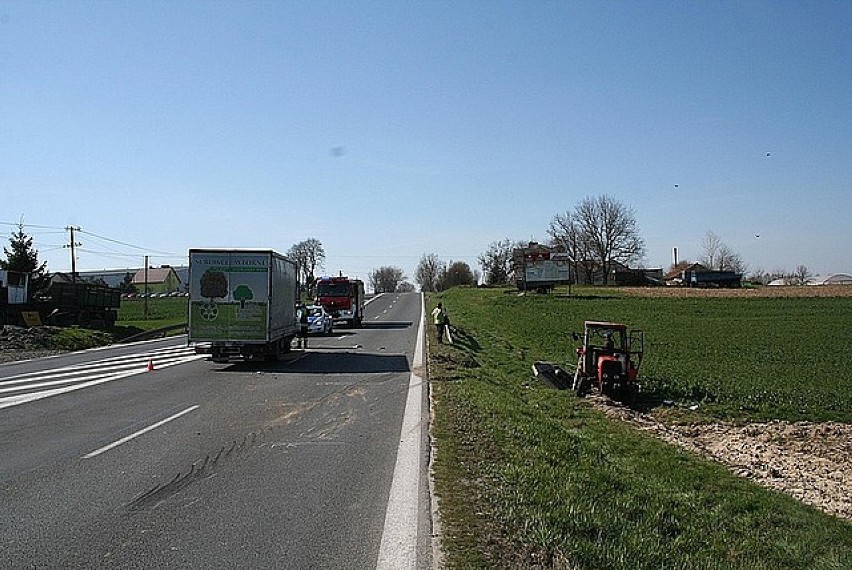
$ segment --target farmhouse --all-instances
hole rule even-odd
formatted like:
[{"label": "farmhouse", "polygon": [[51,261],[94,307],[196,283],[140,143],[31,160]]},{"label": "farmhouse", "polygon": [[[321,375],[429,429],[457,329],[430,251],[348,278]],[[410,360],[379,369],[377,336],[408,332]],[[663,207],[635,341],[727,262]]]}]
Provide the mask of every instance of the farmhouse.
[{"label": "farmhouse", "polygon": [[146,290],[150,293],[170,293],[180,291],[181,285],[181,280],[172,266],[162,266],[158,268],[139,269],[133,277],[132,284],[140,291]]},{"label": "farmhouse", "polygon": [[[609,266],[609,274],[606,281],[611,285],[624,286],[637,286],[660,285],[663,277],[663,268],[632,268],[617,261],[610,261]],[[573,277],[576,284],[585,285],[602,285],[604,281],[604,273],[599,262],[595,261],[584,261],[574,265]]]}]

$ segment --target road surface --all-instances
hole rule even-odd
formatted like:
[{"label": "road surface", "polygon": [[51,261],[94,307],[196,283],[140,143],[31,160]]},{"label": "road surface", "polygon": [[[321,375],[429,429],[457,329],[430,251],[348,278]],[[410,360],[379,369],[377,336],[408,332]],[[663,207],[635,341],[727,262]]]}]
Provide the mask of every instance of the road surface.
[{"label": "road surface", "polygon": [[183,337],[84,352],[0,366],[0,568],[111,568],[430,568],[431,558],[426,392],[414,351],[422,341],[422,301],[419,294],[380,295],[368,305],[362,329],[338,328],[330,337],[311,337],[308,351],[296,350],[280,362],[215,364],[193,353]]}]

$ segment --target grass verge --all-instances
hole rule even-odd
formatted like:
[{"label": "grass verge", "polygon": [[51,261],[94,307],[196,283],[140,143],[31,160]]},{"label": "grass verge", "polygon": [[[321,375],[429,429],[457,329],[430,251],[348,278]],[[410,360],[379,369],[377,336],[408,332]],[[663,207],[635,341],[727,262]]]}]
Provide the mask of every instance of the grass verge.
[{"label": "grass verge", "polygon": [[147,313],[145,300],[139,299],[131,299],[122,301],[116,325],[122,327],[132,328],[139,332],[187,322],[187,298],[179,297],[172,298],[168,297],[151,299],[147,300]]},{"label": "grass verge", "polygon": [[[66,350],[78,350],[111,344],[144,332],[183,323],[187,321],[187,298],[148,299],[147,312],[143,299],[122,300],[116,324],[105,330],[100,330],[71,327],[63,329],[51,337],[51,348]],[[179,329],[173,334],[180,334]]]},{"label": "grass verge", "polygon": [[[646,405],[667,397],[702,403],[694,419],[785,417],[849,421],[849,406],[834,405],[837,396],[846,397],[833,380],[813,377],[810,396],[786,389],[785,378],[807,370],[833,375],[850,359],[850,347],[840,342],[840,353],[821,344],[848,326],[849,300],[811,299],[813,304],[795,300],[781,308],[759,301],[755,306],[712,299],[628,299],[611,292],[588,291],[569,299],[556,296],[520,297],[494,290],[456,289],[428,298],[428,311],[440,298],[457,326],[454,346],[429,344],[430,379],[435,403],[434,434],[438,451],[433,472],[442,518],[444,555],[449,568],[849,568],[852,564],[852,526],[782,494],[753,485],[728,470],[603,416],[585,401],[545,387],[532,377],[530,366],[537,359],[566,362],[573,348],[569,332],[581,329],[583,319],[616,320],[646,330],[648,357],[643,367],[650,376]],[[777,366],[759,366],[767,347],[789,347],[803,343],[792,372]],[[748,332],[756,330],[770,336],[771,342],[756,341]],[[794,319],[810,314],[805,336]],[[733,350],[747,339],[759,349]]]}]

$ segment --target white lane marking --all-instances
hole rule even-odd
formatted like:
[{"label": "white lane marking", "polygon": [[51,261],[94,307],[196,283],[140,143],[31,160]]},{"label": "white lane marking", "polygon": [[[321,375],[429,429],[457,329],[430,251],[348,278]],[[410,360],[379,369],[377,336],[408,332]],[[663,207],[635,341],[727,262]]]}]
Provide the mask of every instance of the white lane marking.
[{"label": "white lane marking", "polygon": [[83,459],[87,459],[92,458],[131,440],[150,431],[162,426],[182,416],[199,408],[199,405],[194,405],[163,420],[118,440],[108,445],[94,451],[84,456]]},{"label": "white lane marking", "polygon": [[[419,512],[420,449],[421,439],[421,403],[424,386],[423,379],[413,371],[410,376],[407,398],[400,436],[400,440],[377,564],[377,570],[391,570],[415,568],[417,559],[416,553]],[[420,370],[423,363],[424,323],[423,318],[425,301],[421,294],[421,307],[420,322],[414,354],[413,369]]]}]

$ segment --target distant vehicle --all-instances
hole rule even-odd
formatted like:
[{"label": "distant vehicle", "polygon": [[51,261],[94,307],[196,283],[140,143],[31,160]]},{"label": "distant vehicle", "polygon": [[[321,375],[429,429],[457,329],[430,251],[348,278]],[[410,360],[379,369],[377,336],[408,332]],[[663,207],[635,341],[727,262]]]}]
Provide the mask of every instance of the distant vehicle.
[{"label": "distant vehicle", "polygon": [[743,274],[731,271],[702,271],[686,270],[682,272],[682,281],[686,286],[691,287],[736,288],[741,288]]},{"label": "distant vehicle", "polygon": [[106,286],[80,281],[70,283],[56,282],[51,284],[45,294],[31,299],[27,288],[29,277],[26,273],[11,271],[0,271],[0,324],[12,324],[22,326],[45,324],[60,326],[78,325],[84,327],[112,327],[115,323],[121,298],[120,290]]},{"label": "distant vehicle", "polygon": [[296,307],[299,291],[297,263],[282,255],[271,250],[207,249],[190,249],[189,254],[189,304],[188,342],[195,345],[198,352],[210,352],[214,362],[227,362],[232,358],[277,360],[281,352],[288,352],[299,327],[296,316]]},{"label": "distant vehicle", "polygon": [[570,263],[567,254],[554,252],[551,248],[539,244],[535,242],[529,242],[529,246],[513,249],[513,260],[516,286],[519,290],[526,291],[530,290],[542,293],[552,292],[556,285],[570,285]]},{"label": "distant vehicle", "polygon": [[350,279],[345,276],[332,277],[324,276],[316,279],[316,303],[323,306],[332,316],[335,321],[342,321],[351,326],[359,327],[362,323],[365,304],[365,291],[363,281],[356,279]]},{"label": "distant vehicle", "polygon": [[333,318],[325,309],[322,305],[311,305],[306,307],[308,314],[308,332],[315,334],[332,334],[333,330]]}]

